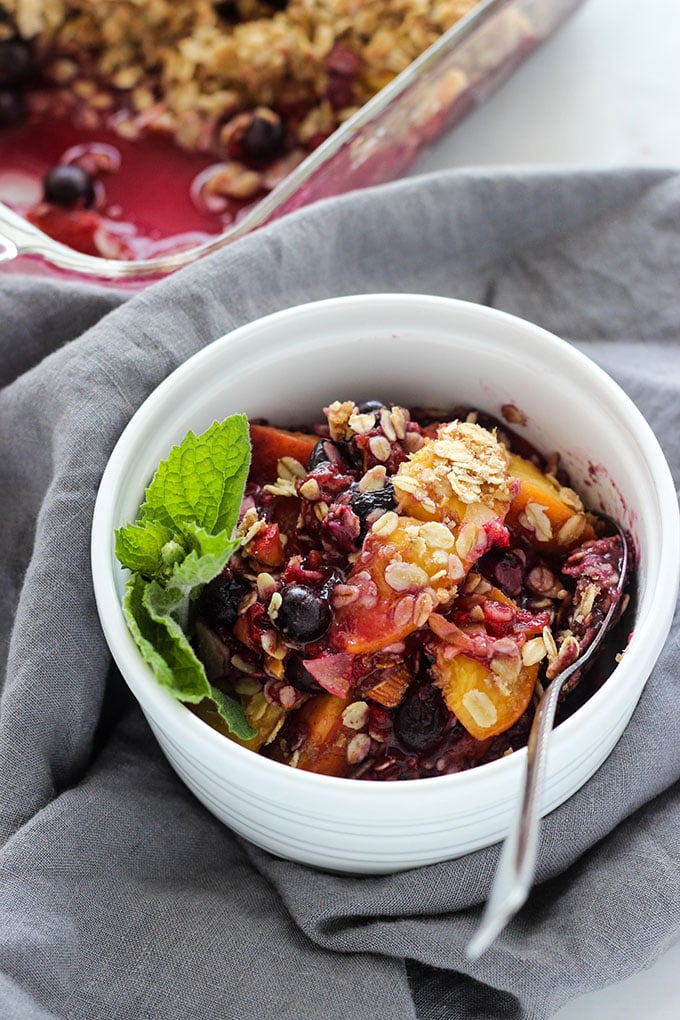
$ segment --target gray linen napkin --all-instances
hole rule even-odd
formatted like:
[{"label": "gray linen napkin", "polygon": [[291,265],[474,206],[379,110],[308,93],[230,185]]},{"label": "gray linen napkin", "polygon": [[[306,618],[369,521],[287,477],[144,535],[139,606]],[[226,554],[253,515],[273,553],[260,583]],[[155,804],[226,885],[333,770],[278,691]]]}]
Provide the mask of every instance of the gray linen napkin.
[{"label": "gray linen napkin", "polygon": [[330,201],[300,212],[128,300],[114,290],[0,275],[0,577],[0,675],[5,675],[0,717],[0,1012],[2,1020],[206,1020],[210,1018],[355,1019],[544,1018],[577,995],[623,978],[653,961],[677,937],[680,914],[680,742],[678,625],[674,630],[623,739],[593,779],[543,824],[538,886],[519,916],[475,965],[463,957],[492,877],[498,848],[395,876],[360,878],[332,876],[276,859],[234,837],[194,800],[167,765],[111,662],[96,617],[88,566],[88,537],[96,489],[108,454],[134,409],[169,371],[211,340],[266,312],[325,296],[374,291],[419,291],[484,302],[531,319],[575,342],[620,381],[648,418],[680,478],[680,175],[652,170],[636,172],[525,173],[457,172],[415,179]]}]

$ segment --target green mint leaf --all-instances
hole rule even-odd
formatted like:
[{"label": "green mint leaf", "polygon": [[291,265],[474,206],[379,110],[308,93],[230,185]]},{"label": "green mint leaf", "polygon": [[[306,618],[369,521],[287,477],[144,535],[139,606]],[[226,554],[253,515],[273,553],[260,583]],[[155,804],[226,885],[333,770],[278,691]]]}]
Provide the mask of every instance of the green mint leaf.
[{"label": "green mint leaf", "polygon": [[170,614],[170,607],[174,601],[174,610],[181,601],[181,596],[174,592],[174,598],[167,598],[169,594],[155,581],[148,582],[134,574],[127,584],[123,602],[123,609],[129,629],[143,656],[159,683],[181,701],[197,703],[211,696],[211,688],[202,665],[198,659],[181,627]]},{"label": "green mint leaf", "polygon": [[231,534],[225,530],[216,534],[207,531],[193,522],[185,522],[183,526],[183,533],[188,547],[196,552],[199,557],[210,556],[221,559],[228,544],[233,552],[238,546],[240,540],[231,538]]},{"label": "green mint leaf", "polygon": [[206,584],[220,573],[239,544],[239,539],[230,540],[226,531],[217,536],[205,536],[210,540],[201,544],[201,551],[193,550],[184,557],[182,561],[175,565],[167,581],[168,587],[176,587],[188,594],[198,586]]},{"label": "green mint leaf", "polygon": [[132,571],[156,578],[163,570],[163,549],[172,537],[172,532],[162,524],[149,521],[144,524],[127,524],[115,532],[115,553],[122,565]]},{"label": "green mint leaf", "polygon": [[205,432],[197,437],[191,430],[177,447],[172,449],[167,459],[160,464],[146,492],[145,501],[140,510],[140,521],[153,520],[181,533],[189,521],[213,535],[226,531],[230,537],[236,523],[250,462],[250,444],[248,422],[244,415],[234,415],[221,422],[216,422]]},{"label": "green mint leaf", "polygon": [[163,567],[168,572],[172,570],[174,566],[183,560],[187,553],[186,548],[173,537],[165,543],[161,551],[161,558]]},{"label": "green mint leaf", "polygon": [[241,704],[236,698],[219,690],[214,685],[211,689],[211,697],[217,709],[218,714],[224,721],[232,734],[242,740],[247,740],[257,735],[257,730],[253,729],[248,722]]},{"label": "green mint leaf", "polygon": [[203,665],[194,652],[183,630],[171,614],[181,609],[187,599],[176,589],[165,589],[154,581],[148,582],[135,573],[128,582],[123,600],[123,609],[128,627],[142,655],[159,683],[180,701],[196,704],[208,699],[234,736],[246,740],[257,734],[248,723],[242,706],[236,698],[222,692],[209,683]]},{"label": "green mint leaf", "polygon": [[143,598],[144,605],[154,620],[163,620],[167,617],[171,617],[177,623],[188,615],[189,598],[187,593],[176,587],[164,587],[162,583],[152,582],[147,585]]}]

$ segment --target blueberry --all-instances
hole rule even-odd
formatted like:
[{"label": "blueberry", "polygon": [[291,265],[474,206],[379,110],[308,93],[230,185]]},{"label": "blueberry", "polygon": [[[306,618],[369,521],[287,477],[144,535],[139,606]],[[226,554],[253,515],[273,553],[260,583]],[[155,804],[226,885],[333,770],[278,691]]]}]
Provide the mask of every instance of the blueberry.
[{"label": "blueberry", "polygon": [[368,400],[358,406],[358,411],[363,414],[372,413],[379,415],[381,410],[388,406],[379,400]]},{"label": "blueberry", "polygon": [[0,89],[0,128],[5,127],[11,127],[21,122],[26,117],[26,108],[22,96],[17,93]]},{"label": "blueberry", "polygon": [[281,592],[282,601],[275,622],[277,629],[290,641],[300,644],[306,644],[319,639],[329,628],[332,617],[331,607],[325,598],[309,587],[301,584],[292,584],[283,588]]},{"label": "blueberry", "polygon": [[496,556],[492,569],[493,579],[504,592],[512,597],[516,597],[521,594],[524,581],[524,565],[522,559],[511,550]]},{"label": "blueberry", "polygon": [[0,43],[0,88],[16,88],[25,84],[31,76],[32,70],[32,59],[29,47],[24,43],[18,40],[11,40]]},{"label": "blueberry", "polygon": [[392,482],[387,478],[382,489],[370,491],[361,492],[357,483],[353,483],[350,488],[351,496],[350,506],[352,510],[359,518],[364,529],[369,523],[368,518],[377,511],[376,517],[386,511],[394,509],[396,504]]},{"label": "blueberry", "polygon": [[440,690],[431,683],[425,683],[409,691],[397,710],[394,720],[394,729],[397,736],[408,749],[419,752],[424,752],[434,749],[442,738],[448,718],[448,712]]},{"label": "blueberry", "polygon": [[75,165],[59,165],[50,170],[46,175],[43,182],[44,197],[45,201],[67,208],[80,203],[87,208],[91,207],[94,202],[95,194],[94,184],[91,176],[82,167]]},{"label": "blueberry", "polygon": [[241,143],[244,159],[248,162],[258,165],[271,161],[280,153],[283,147],[285,135],[283,125],[280,117],[273,113],[265,115],[254,113],[242,136]]},{"label": "blueberry", "polygon": [[218,17],[231,24],[237,24],[241,19],[239,8],[235,0],[218,0],[218,2],[213,3],[213,7]]},{"label": "blueberry", "polygon": [[309,693],[319,693],[322,689],[315,679],[307,670],[299,657],[294,656],[286,663],[286,679],[292,686],[299,690]]},{"label": "blueberry", "polygon": [[323,463],[333,463],[345,465],[345,458],[341,447],[336,443],[328,439],[320,439],[312,450],[308,465],[308,471],[311,472],[318,466]]},{"label": "blueberry", "polygon": [[232,626],[238,617],[238,610],[240,602],[250,587],[247,581],[238,575],[233,576],[221,574],[205,586],[197,602],[197,611],[213,625]]},{"label": "blueberry", "polygon": [[330,458],[327,449],[327,445],[335,446],[330,440],[320,439],[313,448],[308,463],[308,471],[311,471],[322,463],[330,463]]},{"label": "blueberry", "polygon": [[527,571],[526,554],[520,549],[506,549],[494,546],[479,562],[478,567],[483,576],[513,598],[520,596],[524,588],[524,576]]}]

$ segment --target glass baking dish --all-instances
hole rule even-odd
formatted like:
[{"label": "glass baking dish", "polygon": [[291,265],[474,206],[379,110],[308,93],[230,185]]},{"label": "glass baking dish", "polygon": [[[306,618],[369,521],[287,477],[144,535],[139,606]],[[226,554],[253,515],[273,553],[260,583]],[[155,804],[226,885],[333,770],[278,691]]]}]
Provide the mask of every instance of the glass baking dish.
[{"label": "glass baking dish", "polygon": [[130,260],[86,255],[49,237],[8,204],[0,203],[0,260],[5,268],[33,272],[58,271],[121,284],[140,285],[185,266],[285,214],[323,198],[396,179],[411,165],[420,151],[457,123],[466,113],[486,100],[540,42],[549,37],[584,0],[480,0],[479,4],[320,144],[267,195],[246,209],[236,223],[203,242],[153,258]]}]

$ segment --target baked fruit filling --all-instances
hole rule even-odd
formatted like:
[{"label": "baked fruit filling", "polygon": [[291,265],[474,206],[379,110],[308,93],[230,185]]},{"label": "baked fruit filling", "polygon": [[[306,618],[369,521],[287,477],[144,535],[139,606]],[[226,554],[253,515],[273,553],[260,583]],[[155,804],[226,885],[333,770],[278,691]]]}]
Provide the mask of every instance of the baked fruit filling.
[{"label": "baked fruit filling", "polygon": [[[524,745],[542,685],[586,650],[616,594],[624,551],[604,518],[587,511],[553,456],[546,460],[500,421],[464,408],[448,414],[369,402],[335,402],[325,409],[325,420],[307,431],[292,431],[251,423],[252,460],[238,527],[239,545],[221,574],[205,586],[196,605],[195,647],[212,685],[239,700],[255,735],[240,741],[255,751],[294,767],[335,776],[377,780],[409,779],[456,772],[493,760]],[[568,713],[611,672],[615,648],[602,653],[585,681],[577,674],[561,710]],[[218,717],[199,705],[192,709],[233,739]]]}]

